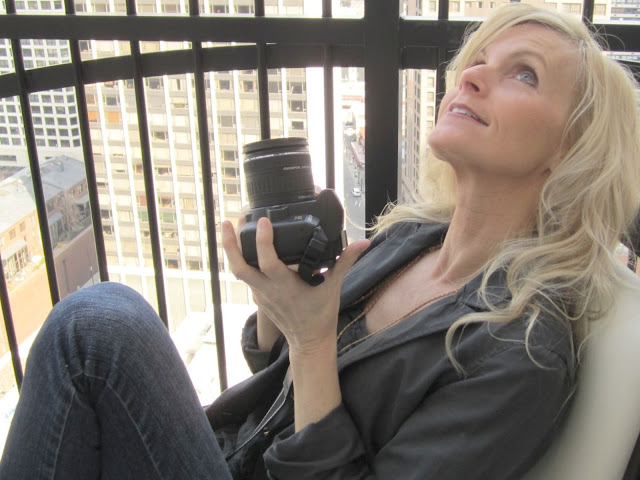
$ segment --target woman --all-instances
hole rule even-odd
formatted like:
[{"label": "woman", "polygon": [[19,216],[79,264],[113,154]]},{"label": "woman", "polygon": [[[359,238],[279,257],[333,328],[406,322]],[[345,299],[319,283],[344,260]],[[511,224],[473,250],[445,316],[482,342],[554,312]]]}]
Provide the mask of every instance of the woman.
[{"label": "woman", "polygon": [[[580,21],[525,5],[511,5],[498,11],[470,36],[450,67],[456,82],[442,101],[438,123],[428,140],[434,156],[444,161],[451,189],[430,193],[435,198],[422,205],[396,207],[380,219],[372,243],[363,240],[348,247],[320,286],[310,287],[276,258],[269,221],[261,218],[256,239],[260,271],[245,264],[230,223],[223,224],[223,242],[233,273],[250,285],[259,308],[243,331],[243,346],[255,376],[224,393],[202,416],[181,365],[149,308],[122,287],[109,284],[79,292],[56,307],[34,347],[19,404],[0,470],[1,478],[17,478],[14,472],[58,472],[70,479],[80,457],[84,472],[79,478],[157,478],[227,478],[280,478],[430,478],[520,478],[546,450],[562,420],[575,385],[577,353],[615,286],[612,252],[637,212],[640,142],[635,84],[630,76],[604,55]],[[228,463],[219,457],[218,441]],[[68,442],[70,431],[80,440]],[[146,379],[136,388],[137,375]],[[60,407],[61,395],[70,399]]]}]

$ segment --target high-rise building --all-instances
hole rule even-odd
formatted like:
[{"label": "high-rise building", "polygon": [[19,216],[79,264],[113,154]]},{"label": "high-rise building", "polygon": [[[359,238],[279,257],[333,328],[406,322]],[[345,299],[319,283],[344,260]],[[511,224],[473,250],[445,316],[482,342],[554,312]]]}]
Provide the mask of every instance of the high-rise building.
[{"label": "high-rise building", "polygon": [[[174,327],[192,311],[201,312],[212,303],[204,206],[193,74],[144,78],[144,88],[155,183],[170,322]],[[132,286],[153,302],[155,289],[137,110],[133,79],[86,85],[86,96],[109,272],[112,279]],[[229,219],[236,224],[246,198],[243,182],[242,145],[260,139],[257,71],[205,72],[210,148],[217,220]],[[310,122],[321,121],[323,115],[308,115],[315,102],[307,96],[309,84],[321,87],[322,72],[314,69],[283,68],[269,72],[269,105],[272,137],[291,136],[309,137]],[[43,159],[62,153],[81,160],[82,154],[75,95],[72,87],[30,95],[38,154]],[[0,100],[0,165],[27,165],[27,157],[17,97]],[[55,40],[29,40],[21,42],[26,69],[70,62],[68,42]],[[127,41],[80,41],[83,61],[130,54]],[[218,253],[223,302],[246,303],[250,300],[247,287],[229,275],[221,248]],[[201,3],[201,14],[253,14],[253,0],[214,0]],[[137,2],[138,14],[187,14],[188,3],[168,0],[144,0]],[[89,0],[76,3],[77,13],[125,13],[125,2]],[[303,15],[304,0],[266,1],[266,14]],[[53,13],[63,7],[46,0],[17,1],[17,9]],[[142,54],[190,47],[186,43],[140,42]],[[14,70],[9,41],[0,44],[0,67],[5,72]],[[321,98],[314,106],[321,109],[323,105]],[[314,131],[324,131],[319,122]]]},{"label": "high-rise building", "polygon": [[[12,311],[20,322],[15,322],[18,341],[23,341],[39,327],[51,307],[50,299],[46,296],[47,280],[43,262],[43,252],[40,236],[31,172],[26,168],[15,168],[0,180],[0,247],[5,278],[11,295]],[[40,168],[44,196],[47,207],[47,219],[59,282],[60,296],[65,296],[92,281],[97,271],[97,265],[90,214],[87,184],[83,162],[61,155],[42,162]],[[6,352],[5,330],[1,330],[0,355]]]}]

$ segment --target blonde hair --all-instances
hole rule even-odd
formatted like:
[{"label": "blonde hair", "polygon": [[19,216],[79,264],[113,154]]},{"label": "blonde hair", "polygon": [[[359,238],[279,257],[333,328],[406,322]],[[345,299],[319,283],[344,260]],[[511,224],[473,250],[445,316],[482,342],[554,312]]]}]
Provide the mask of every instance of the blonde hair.
[{"label": "blonde hair", "polygon": [[[460,74],[481,49],[507,29],[522,24],[538,24],[557,32],[575,46],[579,65],[573,94],[575,102],[564,132],[561,150],[565,154],[543,186],[537,208],[535,234],[505,241],[499,253],[487,264],[480,292],[490,311],[463,316],[449,329],[446,339],[447,352],[457,369],[463,370],[452,354],[454,334],[461,326],[480,321],[505,323],[526,315],[528,323],[525,341],[528,349],[530,334],[542,311],[562,320],[571,329],[574,349],[577,355],[589,333],[591,323],[604,316],[617,285],[613,265],[613,252],[632,224],[640,202],[638,187],[640,183],[640,140],[638,83],[626,69],[605,55],[601,46],[583,23],[571,16],[525,4],[511,4],[499,9],[473,32],[467,34],[461,49],[447,68],[458,82]],[[424,222],[450,221],[455,209],[455,180],[451,166],[438,161],[437,172],[429,171],[421,176],[422,203],[393,206],[376,223],[375,236],[399,221]],[[488,298],[486,287],[489,276],[500,269],[507,269],[506,281],[512,297],[508,304],[498,307]]]}]

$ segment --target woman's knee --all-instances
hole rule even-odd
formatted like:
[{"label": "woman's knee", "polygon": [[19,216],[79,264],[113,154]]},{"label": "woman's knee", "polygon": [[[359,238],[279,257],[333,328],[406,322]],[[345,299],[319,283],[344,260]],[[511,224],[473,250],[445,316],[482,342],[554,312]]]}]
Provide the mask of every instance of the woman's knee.
[{"label": "woman's knee", "polygon": [[54,306],[43,326],[36,343],[43,342],[47,343],[53,338],[79,346],[84,343],[113,345],[119,341],[126,341],[133,337],[150,339],[159,334],[164,334],[164,326],[155,311],[143,297],[131,288],[115,282],[104,282],[77,291],[67,297]]}]

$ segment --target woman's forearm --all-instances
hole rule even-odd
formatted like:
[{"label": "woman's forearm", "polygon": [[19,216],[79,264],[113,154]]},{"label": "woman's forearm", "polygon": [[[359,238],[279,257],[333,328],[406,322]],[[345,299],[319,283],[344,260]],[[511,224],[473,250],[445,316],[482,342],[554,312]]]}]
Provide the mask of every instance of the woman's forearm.
[{"label": "woman's forearm", "polygon": [[299,431],[309,424],[317,422],[341,404],[342,400],[337,367],[337,349],[335,339],[331,338],[325,342],[312,349],[306,349],[302,351],[292,348],[289,354],[293,378],[295,400],[294,404],[295,424],[295,430]]}]

